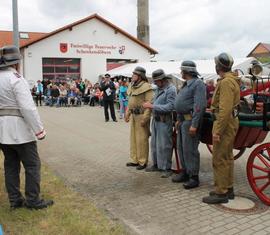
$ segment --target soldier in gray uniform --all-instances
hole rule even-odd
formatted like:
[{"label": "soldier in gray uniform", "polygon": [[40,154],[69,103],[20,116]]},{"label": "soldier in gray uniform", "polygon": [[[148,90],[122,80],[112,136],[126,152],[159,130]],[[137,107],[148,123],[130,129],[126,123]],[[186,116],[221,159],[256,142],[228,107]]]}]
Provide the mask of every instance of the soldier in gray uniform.
[{"label": "soldier in gray uniform", "polygon": [[194,188],[199,186],[199,178],[200,156],[198,149],[199,141],[199,134],[200,124],[202,120],[203,114],[205,110],[207,102],[206,97],[206,89],[205,85],[202,80],[198,77],[199,73],[197,72],[196,65],[193,61],[183,61],[181,65],[181,73],[182,77],[185,81],[182,88],[178,94],[176,98],[175,107],[177,114],[177,124],[178,132],[177,139],[179,151],[180,159],[183,171],[179,174],[174,176],[172,179],[173,182],[185,182],[183,185],[185,189],[189,189]]},{"label": "soldier in gray uniform", "polygon": [[[0,147],[4,154],[5,183],[11,207],[13,209],[19,208],[25,206],[30,209],[43,209],[53,204],[53,200],[44,200],[39,198],[40,190],[40,169],[41,165],[38,153],[36,139],[40,140],[45,138],[46,134],[35,105],[27,82],[18,72],[20,59],[20,53],[18,48],[14,46],[7,46],[0,49],[0,130]],[[20,170],[21,162],[25,169],[25,200],[20,191]]]},{"label": "soldier in gray uniform", "polygon": [[174,110],[174,106],[176,94],[176,89],[174,85],[170,83],[167,77],[162,69],[158,69],[152,73],[153,82],[159,87],[156,89],[153,104],[149,103],[144,103],[142,107],[152,109],[153,117],[152,121],[151,148],[151,152],[153,163],[151,167],[145,170],[149,172],[156,171],[162,171],[161,177],[165,178],[169,177],[172,173],[171,169],[172,159],[172,149],[173,145],[172,140],[173,126],[172,111]]}]

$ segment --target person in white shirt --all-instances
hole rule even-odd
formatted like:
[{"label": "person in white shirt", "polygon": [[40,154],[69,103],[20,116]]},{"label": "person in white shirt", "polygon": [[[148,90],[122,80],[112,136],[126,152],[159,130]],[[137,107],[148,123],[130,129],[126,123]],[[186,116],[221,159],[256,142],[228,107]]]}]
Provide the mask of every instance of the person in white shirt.
[{"label": "person in white shirt", "polygon": [[[24,206],[30,209],[40,209],[45,208],[53,204],[53,200],[44,200],[39,198],[40,190],[40,169],[41,165],[39,156],[37,150],[37,146],[36,139],[41,140],[45,138],[46,134],[38,112],[31,95],[27,81],[18,73],[20,58],[20,53],[18,48],[14,46],[5,46],[0,49],[0,147],[4,153],[5,183],[11,208],[16,209]],[[20,164],[22,163],[25,169],[25,199],[20,191]]]}]

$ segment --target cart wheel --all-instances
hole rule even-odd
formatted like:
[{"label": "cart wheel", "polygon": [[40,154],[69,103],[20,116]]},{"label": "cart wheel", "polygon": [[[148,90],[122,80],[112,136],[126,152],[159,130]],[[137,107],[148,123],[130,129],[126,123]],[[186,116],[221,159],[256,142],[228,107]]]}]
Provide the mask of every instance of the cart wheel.
[{"label": "cart wheel", "polygon": [[[241,157],[244,152],[245,152],[246,148],[247,147],[245,147],[238,149],[234,149],[233,152],[234,156],[234,160],[236,160],[240,157]],[[212,153],[213,147],[213,145],[206,144],[207,147],[210,153]]]},{"label": "cart wheel", "polygon": [[270,143],[266,143],[259,146],[253,150],[248,159],[247,166],[247,175],[249,183],[251,187],[254,192],[262,202],[269,206],[270,204]]}]

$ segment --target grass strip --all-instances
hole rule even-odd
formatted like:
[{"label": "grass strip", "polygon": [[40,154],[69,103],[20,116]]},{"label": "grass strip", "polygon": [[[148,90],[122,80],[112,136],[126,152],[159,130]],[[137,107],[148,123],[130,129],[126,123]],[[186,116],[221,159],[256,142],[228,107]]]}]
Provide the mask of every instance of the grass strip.
[{"label": "grass strip", "polygon": [[[65,186],[61,179],[57,177],[43,164],[41,172],[41,189],[42,193],[41,196],[47,199],[53,199],[55,203],[53,206],[47,209],[39,210],[29,210],[24,208],[11,211],[9,205],[4,183],[3,157],[0,153],[0,225],[1,223],[5,235],[40,235],[44,234],[49,235],[82,235],[109,234],[114,235],[123,234],[127,234],[122,225],[108,218],[102,211],[98,209],[88,200]],[[21,190],[23,193],[24,185],[24,172],[22,169],[21,176]]]}]

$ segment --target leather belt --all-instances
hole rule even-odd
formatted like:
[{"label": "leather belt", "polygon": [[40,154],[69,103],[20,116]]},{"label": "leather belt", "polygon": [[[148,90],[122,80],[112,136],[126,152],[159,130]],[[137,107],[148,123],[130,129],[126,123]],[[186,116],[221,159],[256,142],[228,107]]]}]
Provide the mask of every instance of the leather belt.
[{"label": "leather belt", "polygon": [[[239,112],[238,109],[233,109],[232,113],[231,114],[231,118],[236,118],[239,116]],[[211,116],[213,121],[217,120],[219,113],[218,112],[214,112],[210,114],[212,115]]]},{"label": "leather belt", "polygon": [[0,116],[14,116],[23,117],[19,109],[0,109]]}]

